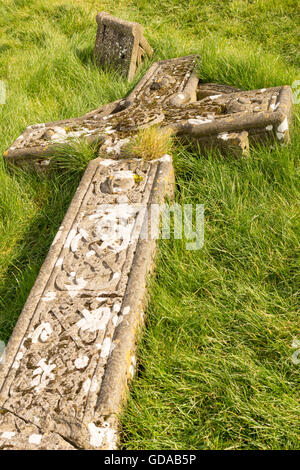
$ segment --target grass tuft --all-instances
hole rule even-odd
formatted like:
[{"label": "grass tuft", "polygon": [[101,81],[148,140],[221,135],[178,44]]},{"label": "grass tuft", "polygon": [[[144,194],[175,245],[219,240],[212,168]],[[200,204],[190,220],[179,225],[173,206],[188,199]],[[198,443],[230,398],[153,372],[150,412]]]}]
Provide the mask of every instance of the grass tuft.
[{"label": "grass tuft", "polygon": [[173,131],[170,129],[165,129],[161,130],[157,125],[147,128],[139,130],[136,135],[132,137],[130,141],[124,148],[124,154],[125,154],[132,158],[141,158],[147,161],[156,159],[161,157],[171,152],[172,146],[172,137]]},{"label": "grass tuft", "polygon": [[90,145],[82,141],[74,142],[63,146],[54,156],[50,158],[52,165],[53,171],[57,170],[61,172],[66,179],[72,179],[76,175],[81,175],[86,168],[87,164],[97,156],[97,146]]}]

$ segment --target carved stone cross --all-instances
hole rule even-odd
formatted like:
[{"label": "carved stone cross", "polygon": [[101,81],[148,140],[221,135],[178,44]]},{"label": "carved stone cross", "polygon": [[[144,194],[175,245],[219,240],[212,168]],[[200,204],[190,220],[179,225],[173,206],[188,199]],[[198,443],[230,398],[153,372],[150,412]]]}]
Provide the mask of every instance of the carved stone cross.
[{"label": "carved stone cross", "polygon": [[122,148],[139,129],[156,124],[163,128],[171,128],[178,137],[196,140],[203,150],[215,145],[222,151],[237,151],[242,154],[249,153],[249,143],[279,141],[288,142],[291,101],[290,87],[280,87],[247,91],[215,84],[200,84],[195,71],[197,56],[189,56],[155,63],[126,99],[115,101],[78,118],[29,126],[5,153],[5,159],[19,165],[30,164],[40,168],[51,163],[50,156],[67,143],[81,138],[100,145],[100,157],[90,162],[47,256],[6,349],[0,370],[0,448],[31,449],[115,449],[118,441],[118,415],[125,399],[129,382],[134,374],[136,331],[143,322],[147,275],[151,269],[156,246],[155,240],[138,237],[144,221],[144,212],[139,208],[161,203],[166,195],[172,196],[174,183],[172,160],[168,155],[149,162],[138,159],[120,158]]}]

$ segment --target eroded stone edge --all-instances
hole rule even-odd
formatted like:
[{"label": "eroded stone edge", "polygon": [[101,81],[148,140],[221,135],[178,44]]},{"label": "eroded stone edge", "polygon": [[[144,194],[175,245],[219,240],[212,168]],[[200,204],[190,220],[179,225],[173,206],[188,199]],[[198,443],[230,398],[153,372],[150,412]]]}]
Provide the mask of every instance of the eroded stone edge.
[{"label": "eroded stone edge", "polygon": [[[143,324],[144,314],[144,310],[147,303],[147,293],[146,289],[147,277],[154,267],[154,261],[157,245],[157,240],[139,240],[128,283],[123,302],[124,308],[128,307],[131,313],[128,317],[128,320],[121,323],[116,331],[114,342],[118,342],[118,346],[115,347],[109,359],[106,373],[101,390],[96,411],[97,415],[104,416],[116,415],[121,411],[127,390],[127,381],[132,378],[132,374],[135,360],[133,359],[136,346],[136,334],[139,327]],[[174,192],[174,171],[171,158],[168,160],[160,162],[158,166],[149,204],[157,204],[162,203],[165,197],[173,198]]]}]

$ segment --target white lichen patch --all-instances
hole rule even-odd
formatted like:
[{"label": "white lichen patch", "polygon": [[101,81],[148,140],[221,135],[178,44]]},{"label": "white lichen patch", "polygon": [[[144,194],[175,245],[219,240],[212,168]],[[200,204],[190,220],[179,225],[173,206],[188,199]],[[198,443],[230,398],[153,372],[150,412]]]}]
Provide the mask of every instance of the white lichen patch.
[{"label": "white lichen patch", "polygon": [[76,235],[77,234],[77,230],[74,228],[72,228],[69,233],[65,242],[64,247],[65,248],[70,248],[71,243],[73,239]]},{"label": "white lichen patch", "polygon": [[73,298],[77,296],[80,292],[87,284],[87,281],[82,278],[77,278],[75,277],[75,273],[70,273],[69,280],[72,282],[69,284],[65,284],[65,286],[67,290],[70,297]]},{"label": "white lichen patch", "polygon": [[59,240],[61,236],[62,232],[63,226],[61,226],[56,235],[52,243],[52,246],[56,244]]},{"label": "white lichen patch", "polygon": [[289,126],[288,127],[288,122],[287,118],[285,118],[278,127],[276,133],[278,140],[282,140],[284,138],[285,134],[288,130]]},{"label": "white lichen patch", "polygon": [[121,308],[121,304],[119,302],[115,302],[113,305],[113,312],[117,313],[119,312]]},{"label": "white lichen patch", "polygon": [[162,155],[164,156],[160,158],[159,161],[164,162],[170,162],[172,161],[172,157],[170,155],[166,154],[164,155]]},{"label": "white lichen patch", "polygon": [[83,385],[83,389],[86,395],[89,392],[91,384],[91,380],[92,379],[88,378],[84,381]]},{"label": "white lichen patch", "polygon": [[52,372],[56,367],[56,365],[51,363],[53,362],[50,359],[49,364],[47,364],[45,359],[41,359],[38,364],[38,368],[34,370],[32,375],[34,378],[31,382],[31,387],[35,387],[35,391],[38,393],[42,390],[47,386],[49,382],[55,378],[54,374]]},{"label": "white lichen patch", "polygon": [[63,257],[62,257],[58,258],[58,259],[55,265],[57,267],[62,266],[63,262]]},{"label": "white lichen patch", "polygon": [[80,356],[76,359],[74,364],[77,369],[81,369],[85,368],[88,364],[89,360],[88,356],[83,355],[85,356]]},{"label": "white lichen patch", "polygon": [[33,434],[29,436],[28,442],[31,444],[39,445],[41,442],[43,436],[41,435],[43,434]]},{"label": "white lichen patch", "polygon": [[102,161],[99,164],[99,165],[104,166],[110,166],[116,163],[116,161],[111,159],[106,159]]},{"label": "white lichen patch", "polygon": [[39,339],[41,342],[45,342],[48,340],[52,333],[52,328],[49,322],[42,322],[34,331],[32,334],[32,343],[34,344],[38,342]]},{"label": "white lichen patch", "polygon": [[219,98],[223,95],[220,94],[216,94],[218,95],[213,95],[209,96],[209,99],[214,100]]},{"label": "white lichen patch", "polygon": [[93,250],[89,250],[91,251],[87,252],[86,257],[89,258],[95,255],[97,253]]},{"label": "white lichen patch", "polygon": [[105,134],[113,134],[115,132],[112,127],[113,126],[108,126],[108,127],[104,129]]},{"label": "white lichen patch", "polygon": [[95,377],[92,379],[91,388],[90,386],[90,391],[93,393],[97,391],[99,387],[99,383]]},{"label": "white lichen patch", "polygon": [[130,306],[125,306],[127,307],[124,307],[122,314],[124,315],[128,315],[130,312]]},{"label": "white lichen patch", "polygon": [[0,365],[3,364],[4,364],[6,355],[5,350],[5,343],[2,341],[0,341]]},{"label": "white lichen patch", "polygon": [[124,204],[128,203],[129,200],[128,197],[124,194],[117,196],[116,201],[119,204]]},{"label": "white lichen patch", "polygon": [[217,135],[217,138],[221,139],[226,141],[226,139],[227,141],[229,137],[228,133],[224,132],[226,133],[221,133]]},{"label": "white lichen patch", "polygon": [[134,366],[131,364],[129,368],[129,373],[131,377],[132,380],[134,376],[134,370],[135,372]]},{"label": "white lichen patch", "polygon": [[289,126],[288,127],[288,122],[287,118],[285,118],[278,127],[277,130],[279,132],[284,132],[288,130]]},{"label": "white lichen patch", "polygon": [[204,118],[206,117],[200,117],[202,118],[192,119],[188,119],[188,123],[194,125],[204,124],[212,122],[212,119]]},{"label": "white lichen patch", "polygon": [[84,331],[88,330],[92,332],[105,329],[109,320],[111,313],[110,307],[101,307],[90,312],[86,308],[81,311],[83,318],[77,322],[77,326]]},{"label": "white lichen patch", "polygon": [[20,366],[20,361],[22,360],[23,356],[23,351],[22,353],[21,351],[17,353],[15,360],[12,366],[14,369],[18,369]]},{"label": "white lichen patch", "polygon": [[104,447],[113,451],[116,447],[117,437],[116,432],[108,423],[104,423],[102,427],[98,427],[93,423],[88,423],[88,427],[90,434],[90,445],[95,448]]},{"label": "white lichen patch", "polygon": [[2,439],[7,439],[9,440],[13,438],[16,434],[15,432],[11,431],[6,431],[2,433],[1,436]]},{"label": "white lichen patch", "polygon": [[55,143],[61,143],[65,142],[66,138],[66,133],[65,129],[58,127],[54,127],[53,130],[54,133],[51,135],[50,139]]},{"label": "white lichen patch", "polygon": [[136,359],[135,355],[132,355],[131,359],[131,363],[129,369],[129,373],[131,377],[132,380],[133,378],[135,373],[136,365]]},{"label": "white lichen patch", "polygon": [[70,246],[72,252],[75,253],[77,252],[80,240],[82,239],[82,237],[80,233],[78,233],[72,240]]},{"label": "white lichen patch", "polygon": [[52,291],[49,291],[51,292],[47,292],[42,298],[42,301],[46,302],[54,300],[56,297],[56,293]]},{"label": "white lichen patch", "polygon": [[84,228],[80,227],[79,226],[78,231],[80,235],[85,241],[89,241],[90,236],[89,235],[88,233]]},{"label": "white lichen patch", "polygon": [[94,132],[89,129],[83,126],[81,129],[74,131],[68,131],[67,133],[65,128],[55,126],[53,129],[53,133],[50,138],[50,140],[54,143],[65,143],[71,140],[78,140],[82,137],[90,135]]},{"label": "white lichen patch", "polygon": [[275,111],[279,106],[279,103],[275,104],[274,103],[270,105],[270,108]]},{"label": "white lichen patch", "polygon": [[109,355],[111,347],[111,338],[108,337],[104,339],[102,346],[100,355],[102,358],[106,358]]}]

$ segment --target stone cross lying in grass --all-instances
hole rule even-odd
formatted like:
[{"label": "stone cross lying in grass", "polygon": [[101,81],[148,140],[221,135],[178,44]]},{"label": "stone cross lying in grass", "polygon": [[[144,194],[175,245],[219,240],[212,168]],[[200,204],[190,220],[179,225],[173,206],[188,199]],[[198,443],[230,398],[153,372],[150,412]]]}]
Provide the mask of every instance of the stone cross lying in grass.
[{"label": "stone cross lying in grass", "polygon": [[163,202],[165,196],[172,196],[174,188],[172,159],[167,155],[156,155],[157,159],[119,158],[132,148],[132,139],[139,130],[157,125],[163,134],[167,133],[198,142],[201,149],[217,147],[222,151],[248,154],[249,143],[278,141],[283,143],[289,139],[288,125],[290,118],[291,93],[288,86],[250,91],[240,91],[231,87],[213,84],[200,84],[195,72],[197,57],[189,56],[155,63],[127,98],[104,106],[79,118],[30,126],[6,152],[5,159],[20,165],[30,163],[38,167],[51,163],[49,157],[62,147],[75,139],[83,139],[100,145],[99,157],[90,162],[40,272],[5,351],[5,358],[0,367],[0,448],[29,449],[115,449],[118,442],[118,419],[135,367],[136,330],[142,324],[146,299],[146,278],[153,264],[156,240],[139,237],[146,218],[144,208]]},{"label": "stone cross lying in grass", "polygon": [[20,165],[33,162],[42,166],[50,163],[45,156],[51,156],[65,144],[83,138],[89,143],[100,143],[100,153],[119,159],[121,149],[139,129],[159,125],[162,131],[169,129],[177,136],[195,140],[204,149],[214,147],[239,154],[248,154],[250,144],[275,141],[287,142],[289,138],[289,127],[291,104],[291,89],[287,86],[249,91],[242,91],[232,87],[215,84],[201,84],[194,70],[197,63],[196,55],[154,63],[146,74],[126,99],[118,100],[77,118],[54,122],[29,126],[4,154],[6,159]]}]

